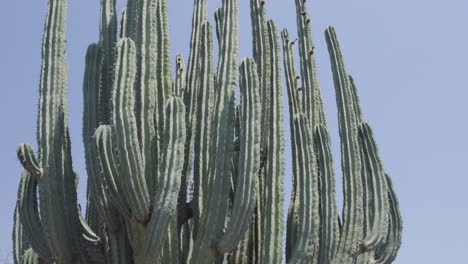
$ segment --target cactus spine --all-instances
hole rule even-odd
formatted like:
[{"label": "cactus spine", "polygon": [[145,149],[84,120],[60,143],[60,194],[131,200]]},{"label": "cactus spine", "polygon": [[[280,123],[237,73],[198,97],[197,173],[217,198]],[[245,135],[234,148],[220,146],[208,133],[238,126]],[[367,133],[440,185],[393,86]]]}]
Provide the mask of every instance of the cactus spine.
[{"label": "cactus spine", "polygon": [[[267,18],[265,1],[250,0],[253,42],[253,58],[243,59],[238,65],[239,27],[238,0],[224,0],[215,13],[215,30],[208,20],[208,0],[194,0],[190,52],[186,65],[182,54],[175,57],[175,74],[173,79],[166,0],[129,0],[118,24],[115,0],[101,0],[100,34],[98,42],[88,47],[83,85],[84,103],[83,134],[88,182],[86,216],[82,215],[76,196],[78,177],[73,170],[67,118],[67,74],[65,40],[67,0],[49,0],[43,44],[38,123],[38,157],[30,145],[21,144],[16,151],[24,170],[21,175],[13,232],[15,263],[122,263],[281,263],[283,259],[283,236],[286,231],[286,263],[392,263],[401,244],[401,218],[391,181],[383,168],[371,128],[363,119],[354,82],[345,69],[340,48],[333,27],[326,31],[336,90],[342,151],[342,162],[345,196],[342,223],[339,219],[335,201],[335,182],[329,136],[317,76],[309,18],[304,0],[296,0],[298,41],[291,41],[288,31],[282,30],[283,65],[280,56],[280,42],[275,23]],[[285,230],[283,216],[285,173],[283,108],[282,65],[285,73],[289,107],[293,170],[292,177],[293,190]],[[298,42],[300,59],[300,77],[295,68],[293,46]],[[214,35],[219,43],[218,66],[214,65]],[[240,100],[236,101],[237,88],[240,92]]]}]

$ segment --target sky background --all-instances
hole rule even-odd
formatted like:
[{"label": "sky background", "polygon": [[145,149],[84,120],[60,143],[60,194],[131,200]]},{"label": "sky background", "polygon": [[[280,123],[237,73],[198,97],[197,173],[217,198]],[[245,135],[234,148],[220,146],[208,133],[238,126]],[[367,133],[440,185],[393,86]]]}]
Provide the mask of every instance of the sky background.
[{"label": "sky background", "polygon": [[[403,243],[395,263],[461,263],[468,244],[468,176],[466,167],[468,163],[468,90],[466,78],[468,74],[468,14],[468,2],[464,0],[395,0],[391,1],[359,0],[352,1],[322,0],[309,0],[308,4],[311,15],[322,93],[324,97],[332,137],[336,171],[339,172],[339,144],[335,98],[328,53],[323,32],[328,24],[336,27],[348,70],[355,78],[365,119],[373,128],[386,171],[391,175],[399,201],[404,222]],[[16,158],[16,145],[23,142],[35,144],[35,139],[41,43],[47,0],[31,1],[3,1],[0,11],[0,87],[0,163],[1,167],[0,200],[0,254],[11,249],[12,216],[21,168]],[[74,168],[81,175],[79,200],[84,203],[85,183],[84,153],[81,136],[82,100],[82,84],[85,51],[88,45],[97,40],[99,0],[69,0],[68,39],[69,85],[69,116],[73,147]],[[172,55],[181,52],[187,59],[193,0],[170,0],[169,5]],[[276,21],[279,29],[288,28],[293,38],[296,34],[294,0],[267,0],[268,16]],[[240,57],[251,57],[250,19],[247,0],[240,0],[241,22]],[[286,179],[290,186],[291,163],[288,157]],[[210,0],[210,11],[221,4],[221,0]],[[118,0],[119,13],[124,5],[124,0]],[[289,187],[285,196],[289,201]]]}]

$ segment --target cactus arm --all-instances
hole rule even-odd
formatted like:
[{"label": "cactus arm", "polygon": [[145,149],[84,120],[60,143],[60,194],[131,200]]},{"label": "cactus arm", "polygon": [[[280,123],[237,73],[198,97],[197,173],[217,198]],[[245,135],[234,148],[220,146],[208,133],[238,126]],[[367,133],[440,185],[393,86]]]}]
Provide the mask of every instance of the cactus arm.
[{"label": "cactus arm", "polygon": [[325,115],[323,108],[323,104],[321,96],[317,74],[317,68],[315,58],[310,21],[310,17],[306,5],[306,1],[300,0],[295,0],[296,6],[296,11],[297,25],[299,44],[300,65],[302,81],[303,97],[303,105],[304,111],[307,115],[310,121],[311,129],[315,129],[315,125],[320,124],[326,125]]},{"label": "cactus arm", "polygon": [[[194,149],[200,142],[197,133],[209,133],[210,129],[209,127],[199,130],[198,127],[200,123],[206,124],[210,124],[211,120],[208,117],[212,113],[203,113],[203,115],[198,114],[199,107],[204,107],[204,104],[210,101],[204,97],[199,98],[199,92],[205,92],[209,89],[212,94],[214,87],[200,86],[200,80],[205,73],[200,67],[206,66],[201,60],[203,59],[212,60],[212,58],[208,58],[208,52],[203,57],[201,54],[202,50],[208,48],[209,43],[205,42],[201,43],[206,38],[202,32],[202,24],[208,17],[208,0],[194,0],[194,6],[192,18],[192,29],[190,43],[190,49],[187,66],[187,70],[185,74],[184,94],[183,97],[186,108],[186,126],[187,130],[186,137],[185,154],[182,175],[182,182],[181,191],[179,197],[179,210],[186,211],[185,205],[188,198],[187,188],[192,168],[192,162],[197,162],[197,158],[194,154]],[[196,231],[198,227],[198,222],[203,206],[201,203],[203,198],[200,194],[198,189],[192,198],[192,202],[194,209],[195,226],[192,226],[193,234],[193,239],[196,235]],[[196,169],[194,169],[193,178],[195,189],[200,188],[200,183]],[[186,232],[190,231],[187,225],[184,231],[186,241],[185,246],[189,246],[192,240],[187,238],[191,235]],[[207,178],[208,174],[201,174]],[[207,108],[211,110],[212,104]],[[201,104],[198,100],[204,100]],[[206,141],[201,144],[207,144],[209,145]],[[184,257],[189,255],[188,251]],[[201,155],[207,155],[206,152]],[[178,225],[182,224],[181,220]]]},{"label": "cactus arm", "polygon": [[[360,124],[358,128],[359,132],[359,141],[361,148],[361,155],[363,176],[364,198],[364,213],[366,226],[365,227],[365,236],[362,247],[366,251],[374,250],[385,238],[387,234],[388,218],[388,214],[389,208],[387,194],[387,186],[383,166],[378,153],[377,145],[375,142],[371,127],[362,121],[362,112],[359,103],[356,86],[353,77],[348,75],[350,88],[354,103],[354,112],[358,123]],[[366,258],[372,258],[371,255]],[[371,254],[363,254],[367,256]]]},{"label": "cactus arm", "polygon": [[361,107],[360,106],[359,97],[357,93],[357,89],[355,84],[354,79],[351,75],[348,75],[348,78],[351,91],[351,94],[354,102],[353,107],[356,119],[358,123],[359,123],[363,122],[362,113]]},{"label": "cactus arm", "polygon": [[207,215],[208,235],[219,235],[224,225],[225,217],[227,210],[227,199],[223,198],[229,191],[228,177],[223,176],[230,170],[233,147],[232,141],[233,137],[233,125],[235,113],[234,100],[234,94],[237,83],[237,77],[238,67],[237,63],[238,49],[238,39],[239,35],[238,28],[238,0],[225,0],[222,5],[223,19],[222,25],[223,25],[217,74],[217,85],[213,119],[212,134],[212,160],[209,183],[210,183],[208,195],[209,199],[207,208],[212,208]]},{"label": "cactus arm", "polygon": [[67,0],[49,0],[48,5],[48,10],[43,40],[43,44],[38,126],[39,163],[45,169],[38,180],[39,184],[40,212],[42,228],[46,244],[49,248],[51,257],[58,263],[76,263],[84,253],[82,246],[81,231],[78,213],[76,209],[76,199],[75,178],[72,167],[71,152],[66,116],[67,73],[66,58],[66,26]]},{"label": "cactus arm", "polygon": [[[268,81],[269,69],[269,57],[270,49],[268,39],[267,31],[266,18],[265,1],[261,0],[250,0],[251,18],[252,27],[253,53],[254,60],[256,61],[258,77],[259,76],[261,89],[266,86],[266,82]],[[266,93],[262,93],[262,99],[265,94]]]},{"label": "cactus arm", "polygon": [[138,22],[137,17],[138,19],[138,4],[139,0],[129,0],[127,1],[126,12],[126,16],[125,23],[126,21],[125,30],[125,34],[124,34],[126,38],[131,38],[132,40],[136,40],[136,38]]},{"label": "cactus arm", "polygon": [[[267,154],[267,144],[268,124],[270,93],[268,88],[268,83],[270,79],[270,48],[268,38],[266,22],[266,14],[265,1],[259,0],[250,0],[250,4],[252,31],[252,37],[253,57],[257,65],[257,72],[260,82],[260,89],[262,108],[262,119],[261,123],[262,133],[262,141],[261,145],[262,155],[261,154],[263,163]],[[265,187],[265,170],[263,165],[258,172],[258,189],[257,204],[252,227],[253,242],[255,243],[254,248],[252,253],[256,261],[260,261],[262,242],[262,234],[264,225],[263,214],[263,210]]]},{"label": "cactus arm", "polygon": [[216,34],[218,42],[219,45],[221,43],[222,29],[222,25],[223,17],[222,8],[217,8],[214,15],[215,19],[216,30]]},{"label": "cactus arm", "polygon": [[[175,240],[175,244],[180,244],[182,248],[182,242],[178,242],[178,238],[180,237],[182,229],[181,230],[182,225],[186,224],[187,214],[188,209],[187,202],[187,188],[189,184],[189,177],[183,170],[181,177],[181,183],[178,200],[178,214],[176,226],[177,228],[173,235],[170,229],[168,233],[169,237],[168,241]],[[176,57],[176,70],[175,68],[176,75],[175,79],[173,83],[173,96],[176,96],[180,98],[184,98],[186,90],[186,69],[184,59],[182,54],[177,54]],[[181,252],[179,260],[183,257]],[[184,165],[188,161],[184,159]],[[172,243],[165,243],[168,244],[174,244]],[[169,227],[172,228],[172,225]],[[187,156],[187,154],[184,155]]]},{"label": "cactus arm", "polygon": [[237,177],[236,183],[234,204],[229,222],[224,235],[217,245],[217,251],[222,254],[230,252],[244,237],[250,222],[255,205],[256,195],[256,176],[259,169],[260,161],[260,123],[261,119],[258,77],[256,71],[256,65],[253,59],[247,59],[242,62],[240,66],[240,76],[242,119],[240,141],[239,165],[238,166],[239,173]]},{"label": "cactus arm", "polygon": [[[202,42],[205,37],[202,33],[202,25],[208,17],[208,0],[194,0],[194,6],[192,20],[192,29],[190,43],[190,49],[187,66],[184,100],[186,108],[186,121],[187,127],[185,153],[183,170],[182,175],[186,182],[190,174],[196,141],[196,137],[198,123],[202,122],[203,116],[198,115],[197,111],[200,104],[198,101],[200,99],[198,94],[200,89],[205,89],[204,87],[200,87],[200,78],[198,74],[201,70],[199,64],[202,58],[201,54],[202,50],[208,43],[202,46]],[[180,194],[179,201],[180,204],[185,204],[187,198],[186,185]],[[196,195],[194,199],[198,199]]]},{"label": "cactus arm", "polygon": [[370,203],[368,203],[365,209],[373,212],[369,220],[368,229],[362,246],[366,251],[375,249],[387,236],[388,226],[388,215],[389,209],[387,184],[382,163],[379,156],[377,146],[375,142],[372,130],[368,124],[362,123],[359,127],[360,144],[363,152],[363,164],[367,173],[366,183],[364,183],[365,189],[365,193],[369,196]]},{"label": "cactus arm", "polygon": [[333,263],[341,264],[353,262],[352,261],[359,249],[358,244],[361,240],[363,235],[363,189],[361,177],[361,166],[359,153],[357,124],[354,109],[351,91],[349,85],[348,75],[346,73],[342,56],[336,36],[335,30],[330,26],[326,31],[326,38],[329,50],[336,91],[336,94],[339,117],[339,128],[341,140],[342,165],[343,175],[344,191],[343,228],[335,257],[333,259]]},{"label": "cactus arm", "polygon": [[120,214],[127,217],[131,217],[131,213],[129,211],[129,204],[126,199],[130,194],[125,192],[128,190],[126,189],[119,180],[121,177],[119,163],[114,153],[116,146],[112,134],[112,128],[108,125],[101,125],[95,130],[94,138],[97,151],[96,156],[101,166],[102,174],[107,189],[109,200],[110,198],[112,204],[118,209]]},{"label": "cactus arm", "polygon": [[39,163],[43,166],[48,165],[49,156],[49,152],[53,151],[52,144],[54,137],[52,136],[57,124],[57,119],[58,109],[61,105],[61,101],[63,92],[66,88],[66,74],[63,74],[66,69],[66,49],[65,45],[67,0],[49,0],[46,20],[45,31],[43,36],[42,53],[42,62],[40,86],[40,94],[38,122],[38,132],[37,132],[39,151]]},{"label": "cactus arm", "polygon": [[[116,0],[101,0],[100,30],[99,39],[99,45],[101,52],[100,74],[99,75],[100,79],[99,96],[98,94],[99,102],[98,114],[100,123],[108,124],[111,122],[112,110],[112,102],[110,99],[112,98],[113,78],[113,68],[115,61],[115,47],[117,40],[117,20],[115,7],[116,3]],[[94,129],[98,127],[95,125]]]},{"label": "cactus arm", "polygon": [[[156,99],[159,102],[164,102],[165,91],[157,91],[158,87],[158,67],[160,54],[158,48],[158,43],[163,39],[159,39],[156,13],[158,8],[158,0],[144,0],[136,2],[138,11],[136,36],[134,40],[136,48],[136,78],[134,87],[135,91],[135,113],[138,141],[140,147],[143,170],[142,172],[146,187],[150,193],[153,193],[156,185],[156,170],[159,148],[159,135],[157,131],[160,127],[159,120],[164,110],[162,106],[156,106]],[[162,92],[163,97],[159,99],[158,92]],[[151,194],[150,201],[153,198]]]},{"label": "cactus arm", "polygon": [[[103,58],[103,56],[111,56],[113,51],[108,51],[104,53],[102,48],[97,44],[91,44],[88,48],[86,56],[86,60],[85,71],[83,83],[84,106],[83,119],[83,141],[85,150],[86,170],[88,175],[87,184],[88,184],[86,218],[91,226],[96,230],[100,230],[103,221],[112,220],[109,216],[109,210],[108,197],[99,164],[96,158],[97,150],[93,140],[94,130],[98,127],[100,122],[108,122],[108,113],[101,113],[108,105],[111,100],[109,99],[108,82],[109,76],[104,77],[103,75],[112,74],[108,64],[106,69],[105,64],[113,63],[113,59]],[[107,41],[107,36],[104,37],[105,33],[101,33],[101,43]],[[105,101],[102,97],[106,98]]]},{"label": "cactus arm", "polygon": [[286,79],[286,83],[288,90],[288,99],[290,116],[291,116],[293,120],[293,115],[302,112],[301,109],[300,100],[298,94],[299,86],[298,81],[298,77],[295,65],[293,52],[292,47],[295,43],[290,39],[288,29],[283,29],[281,33],[283,44],[283,56],[285,75]]},{"label": "cactus arm", "polygon": [[181,181],[180,177],[182,169],[183,163],[185,135],[185,110],[183,102],[180,98],[170,97],[166,105],[166,127],[164,135],[164,146],[161,165],[159,171],[160,183],[154,199],[154,204],[151,219],[147,225],[145,241],[141,253],[146,258],[155,258],[154,254],[158,253],[167,236],[167,232],[171,219],[175,217],[177,203],[177,199]]},{"label": "cactus arm", "polygon": [[66,210],[66,198],[71,198],[66,196],[66,182],[70,180],[69,175],[64,175],[61,170],[63,166],[63,152],[65,123],[64,116],[66,109],[65,99],[67,82],[66,49],[66,26],[67,0],[49,0],[43,43],[39,109],[38,128],[39,163],[44,170],[39,182],[40,213],[46,242],[55,260],[60,263],[72,263],[78,256],[77,248],[68,236],[70,229],[68,216]]},{"label": "cactus arm", "polygon": [[45,239],[41,222],[38,211],[37,194],[37,190],[38,180],[29,173],[24,171],[21,176],[21,180],[18,192],[18,210],[24,232],[28,238],[31,248],[40,255],[43,259],[50,259],[50,252]]},{"label": "cactus arm", "polygon": [[319,263],[329,264],[335,253],[339,238],[340,229],[339,228],[339,217],[336,204],[335,177],[334,173],[330,139],[326,126],[320,125],[316,129],[314,139],[315,137],[315,145],[319,167],[321,200],[320,198],[321,207],[320,207],[321,225],[319,255]]},{"label": "cactus arm", "polygon": [[185,92],[186,78],[185,65],[184,60],[182,54],[177,54],[176,57],[176,77],[173,86],[173,93],[172,91],[173,96],[176,96],[182,98]]},{"label": "cactus arm", "polygon": [[[263,130],[262,133],[262,149],[266,149],[268,131],[265,130],[268,128],[269,116],[270,92],[268,88],[269,87],[272,73],[271,72],[271,53],[272,53],[268,36],[265,1],[261,0],[250,0],[252,27],[253,55],[257,65],[257,73],[260,81],[260,85],[262,105],[262,122],[261,126]],[[260,183],[259,190],[259,194],[262,195],[263,191],[262,181]]]},{"label": "cactus arm", "polygon": [[283,233],[283,226],[284,182],[284,146],[283,113],[283,103],[282,84],[279,50],[279,46],[277,32],[274,22],[270,20],[267,24],[268,32],[268,39],[271,50],[270,56],[271,76],[270,96],[269,109],[270,108],[267,146],[268,150],[265,171],[265,181],[264,212],[265,216],[263,220],[262,241],[263,245],[260,258],[262,263],[279,263],[282,261]]},{"label": "cactus arm", "polygon": [[212,120],[211,150],[211,155],[208,185],[206,194],[208,198],[206,206],[210,210],[204,210],[201,224],[198,229],[195,244],[194,254],[192,258],[192,263],[210,263],[214,258],[222,255],[212,249],[212,243],[222,235],[228,204],[228,198],[230,178],[226,176],[230,173],[233,148],[232,140],[234,131],[233,127],[235,112],[234,93],[237,80],[238,33],[238,0],[229,1],[225,0],[222,5],[224,15],[222,24],[223,26],[216,80],[217,87]]},{"label": "cactus arm", "polygon": [[93,264],[100,264],[104,263],[104,255],[101,249],[101,243],[100,239],[90,228],[82,216],[77,199],[78,175],[73,171],[71,151],[71,141],[69,131],[66,122],[64,114],[60,112],[59,116],[60,122],[59,121],[60,126],[63,131],[64,137],[57,139],[63,142],[56,145],[62,145],[62,155],[61,168],[56,172],[63,175],[64,181],[63,180],[64,203],[62,208],[65,219],[65,223],[67,227],[68,237],[71,241],[72,248],[74,255],[72,259],[72,263],[80,261],[81,262]]},{"label": "cactus arm", "polygon": [[294,116],[300,112],[300,108],[298,94],[298,83],[292,48],[293,43],[290,39],[288,30],[284,29],[281,34],[283,43],[283,59],[287,90],[288,94],[288,99],[291,141],[292,163],[293,172],[292,173],[292,189],[287,219],[286,252],[286,261],[288,262],[291,256],[294,246],[296,238],[296,228],[298,224],[298,201],[296,193],[298,181],[299,167],[297,164],[297,149],[298,147],[294,123]]},{"label": "cactus arm", "polygon": [[29,172],[29,173],[35,177],[40,177],[42,173],[42,169],[39,164],[34,154],[34,152],[31,145],[25,144],[20,144],[17,149],[17,156],[24,169]]},{"label": "cactus arm", "polygon": [[88,176],[87,183],[87,200],[86,217],[90,223],[95,229],[99,228],[100,216],[101,210],[98,205],[103,203],[101,201],[92,203],[91,200],[101,199],[100,194],[100,186],[97,182],[99,181],[99,170],[96,170],[96,163],[93,157],[93,150],[92,137],[96,128],[99,124],[99,102],[100,80],[100,71],[102,60],[102,53],[98,44],[91,44],[87,50],[85,62],[85,69],[83,85],[83,100],[84,104],[83,121],[83,139],[85,154],[86,168]]},{"label": "cactus arm", "polygon": [[199,59],[200,59],[200,71],[197,112],[199,119],[196,125],[196,130],[194,146],[195,151],[194,160],[194,184],[193,207],[195,223],[194,232],[195,238],[198,233],[198,227],[207,204],[208,198],[206,194],[208,190],[208,182],[210,163],[210,146],[212,123],[212,115],[214,100],[214,87],[213,43],[213,30],[211,24],[206,20],[201,27],[201,47]]},{"label": "cactus arm", "polygon": [[23,229],[23,228],[19,211],[19,201],[21,200],[18,200],[14,211],[13,228],[12,239],[13,237],[13,258],[14,264],[20,264],[25,251],[29,248],[29,242],[27,237]]},{"label": "cactus arm", "polygon": [[87,223],[84,217],[82,216],[81,211],[79,206],[77,206],[78,215],[82,232],[82,237],[83,237],[85,241],[89,242],[90,244],[97,243],[100,241],[100,237],[96,235],[96,234],[90,227]]},{"label": "cactus arm", "polygon": [[127,37],[126,32],[127,34],[127,28],[126,28],[128,24],[127,23],[127,18],[128,20],[127,14],[127,10],[128,9],[124,8],[121,13],[120,27],[119,34],[119,39]]},{"label": "cactus arm", "polygon": [[[80,241],[81,261],[85,263],[101,264],[105,264],[105,255],[103,254],[101,245],[102,241],[98,235],[93,231],[84,218],[81,213],[79,206],[77,206],[78,217],[80,226]],[[110,225],[114,223],[109,223]]]},{"label": "cactus arm", "polygon": [[136,68],[136,50],[133,40],[124,38],[117,44],[116,75],[114,83],[114,115],[113,119],[118,153],[118,157],[121,167],[121,171],[119,179],[126,190],[127,200],[134,216],[138,222],[144,223],[148,220],[149,210],[149,196],[144,177],[144,171],[137,132],[135,115],[133,111],[134,107],[133,94],[133,86],[135,78]]},{"label": "cactus arm", "polygon": [[[154,117],[154,125],[156,128],[156,161],[160,160],[162,155],[161,151],[163,147],[162,144],[162,139],[164,131],[165,121],[164,121],[166,106],[166,101],[172,93],[172,70],[171,55],[169,33],[167,0],[156,0],[157,4],[156,13],[151,15],[156,17],[156,54],[157,52],[156,61],[156,74],[157,72],[156,81],[156,113]],[[156,191],[159,180],[153,173],[152,177],[155,178],[152,191]],[[153,162],[154,158],[148,160],[146,166],[148,167],[148,162],[158,165],[159,162]],[[147,173],[151,173],[153,170],[157,171],[157,168],[147,168]],[[147,61],[150,64],[155,62],[153,61]],[[147,178],[151,176],[147,174]],[[150,114],[148,117],[152,117]]]},{"label": "cactus arm", "polygon": [[315,165],[315,155],[312,136],[306,115],[305,113],[297,115],[294,119],[296,145],[298,145],[296,166],[298,166],[297,185],[296,189],[298,202],[298,216],[300,220],[296,228],[297,236],[291,258],[289,259],[288,263],[311,263],[314,256],[315,247],[318,247],[319,235],[319,201],[318,192],[319,190],[317,169]]},{"label": "cactus arm", "polygon": [[402,219],[400,213],[398,200],[396,196],[394,191],[392,182],[390,176],[386,175],[387,184],[388,188],[389,210],[389,224],[388,228],[389,232],[385,242],[381,246],[377,252],[376,257],[375,263],[382,264],[391,264],[395,259],[397,255],[399,249],[401,245],[402,227]]}]

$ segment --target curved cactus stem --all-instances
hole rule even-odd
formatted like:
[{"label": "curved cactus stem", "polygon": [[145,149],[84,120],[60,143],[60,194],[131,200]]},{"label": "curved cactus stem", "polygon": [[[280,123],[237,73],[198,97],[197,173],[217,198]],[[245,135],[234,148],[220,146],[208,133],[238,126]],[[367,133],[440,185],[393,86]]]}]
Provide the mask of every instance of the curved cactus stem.
[{"label": "curved cactus stem", "polygon": [[177,199],[181,181],[181,175],[183,163],[185,135],[185,110],[183,102],[180,98],[170,97],[166,105],[166,127],[163,139],[164,143],[164,148],[162,154],[162,162],[159,171],[160,183],[154,199],[155,202],[153,206],[152,216],[147,226],[145,240],[143,247],[137,254],[142,254],[148,259],[156,257],[153,255],[159,253],[161,246],[167,237],[167,233],[168,227],[172,219],[177,219],[176,214]]},{"label": "curved cactus stem", "polygon": [[99,107],[97,111],[100,123],[107,124],[111,123],[112,111],[112,102],[111,100],[112,96],[114,73],[113,68],[115,61],[115,47],[117,40],[117,29],[116,0],[101,0],[100,30],[99,39],[99,45],[101,52],[100,72],[99,77],[100,79],[98,93]]},{"label": "curved cactus stem", "polygon": [[176,66],[175,73],[176,71],[176,76],[175,80],[173,84],[173,93],[172,91],[173,96],[176,96],[182,98],[185,92],[186,78],[185,65],[184,60],[182,54],[177,54],[176,57]]},{"label": "curved cactus stem", "polygon": [[227,253],[234,249],[238,242],[242,240],[249,225],[255,205],[256,195],[256,176],[260,166],[260,133],[261,109],[258,78],[256,71],[256,65],[253,59],[246,59],[241,64],[239,69],[240,73],[240,77],[242,118],[240,141],[240,147],[238,173],[234,197],[234,203],[230,219],[226,229],[225,233],[216,246],[217,251],[221,254]]},{"label": "curved cactus stem", "polygon": [[119,179],[126,190],[124,194],[129,196],[126,198],[134,216],[138,222],[145,223],[149,217],[149,195],[144,176],[144,166],[140,146],[138,140],[136,121],[134,112],[133,87],[136,71],[136,50],[133,40],[125,38],[119,41],[117,46],[116,75],[114,83],[114,115],[113,119],[115,130],[116,143],[118,152],[118,160],[120,161],[121,171]]},{"label": "curved cactus stem", "polygon": [[37,194],[38,179],[32,176],[28,172],[24,171],[21,176],[20,186],[18,192],[18,210],[24,232],[32,249],[40,255],[44,259],[50,259],[51,255],[45,239],[41,222],[38,211]]},{"label": "curved cactus stem", "polygon": [[210,163],[210,146],[212,127],[212,114],[214,102],[214,90],[215,90],[213,78],[214,78],[213,51],[213,30],[211,25],[207,20],[202,24],[200,36],[201,40],[199,62],[200,68],[197,101],[198,102],[196,115],[200,117],[195,128],[195,135],[194,148],[195,152],[194,159],[194,170],[193,177],[194,185],[193,200],[192,200],[195,223],[193,233],[196,238],[198,235],[198,230],[202,215],[204,214],[208,199],[207,197]]},{"label": "curved cactus stem", "polygon": [[312,134],[305,112],[295,116],[294,121],[295,141],[298,145],[296,166],[298,166],[297,185],[296,189],[298,202],[298,216],[299,220],[298,225],[295,229],[297,235],[292,253],[288,263],[311,263],[314,256],[314,251],[319,252],[314,248],[318,247],[319,235],[319,197],[318,174],[315,160],[316,160]]},{"label": "curved cactus stem", "polygon": [[402,220],[399,208],[399,203],[394,191],[392,182],[390,177],[386,175],[388,190],[389,208],[390,212],[389,218],[388,235],[385,242],[379,247],[376,254],[376,258],[375,263],[382,264],[391,264],[395,260],[398,251],[401,245],[402,231]]},{"label": "curved cactus stem", "polygon": [[32,146],[27,144],[20,144],[17,149],[17,156],[24,169],[29,172],[32,176],[36,177],[40,177],[42,173],[42,169],[39,164],[34,154],[34,152]]},{"label": "curved cactus stem", "polygon": [[364,251],[374,250],[386,237],[388,230],[388,225],[389,209],[387,184],[384,169],[378,153],[377,145],[375,142],[372,130],[368,124],[362,123],[359,127],[359,135],[362,152],[363,169],[367,177],[363,179],[364,193],[369,198],[364,203],[364,212],[369,211],[365,215],[369,215],[366,227],[365,237],[362,246]]},{"label": "curved cactus stem", "polygon": [[[77,207],[78,214],[80,226],[79,230],[81,233],[80,241],[81,261],[82,263],[105,264],[105,256],[103,252],[102,243],[103,242],[99,236],[93,231],[86,221],[82,215],[79,207]],[[109,225],[113,225],[114,221],[109,223]]]},{"label": "curved cactus stem", "polygon": [[363,237],[364,222],[363,215],[363,185],[361,177],[361,170],[360,151],[358,143],[358,135],[357,120],[354,111],[354,102],[342,56],[336,36],[335,30],[330,26],[326,31],[326,38],[329,50],[336,92],[339,121],[339,128],[341,140],[343,178],[344,188],[343,230],[341,235],[336,254],[333,259],[333,263],[340,264],[351,263],[360,249],[359,244]]},{"label": "curved cactus stem", "polygon": [[99,228],[100,216],[102,216],[102,208],[100,204],[102,205],[102,201],[93,203],[90,201],[100,199],[101,192],[99,182],[100,171],[96,169],[96,162],[93,156],[94,146],[93,148],[92,138],[94,131],[99,124],[99,101],[100,79],[100,69],[102,61],[102,53],[98,44],[91,44],[87,50],[85,64],[85,71],[83,85],[84,104],[83,121],[83,140],[85,151],[86,169],[88,174],[87,185],[87,199],[86,218],[93,228]]},{"label": "curved cactus stem", "polygon": [[294,116],[301,112],[300,100],[298,94],[298,82],[292,48],[293,43],[290,39],[288,30],[284,28],[281,34],[283,43],[283,59],[288,97],[291,143],[292,161],[292,167],[293,171],[292,176],[292,189],[287,218],[286,237],[286,261],[288,262],[292,254],[296,238],[296,228],[298,224],[298,209],[297,188],[299,171],[299,167],[297,163],[297,152],[298,144],[295,136],[296,134],[294,123]]},{"label": "curved cactus stem", "polygon": [[264,194],[263,203],[264,216],[262,220],[262,245],[260,260],[263,263],[279,263],[282,261],[283,233],[283,227],[284,185],[284,146],[283,113],[283,101],[279,47],[277,31],[274,22],[270,20],[267,24],[269,45],[271,49],[270,58],[271,74],[269,94],[270,94],[268,128],[266,147],[267,147],[265,173]]},{"label": "curved cactus stem", "polygon": [[[88,185],[86,218],[92,228],[101,231],[101,227],[104,221],[110,226],[115,226],[114,229],[120,224],[114,218],[113,214],[115,210],[113,205],[109,204],[109,199],[99,162],[96,158],[97,153],[97,149],[94,143],[94,132],[101,122],[105,123],[109,122],[108,113],[104,114],[100,113],[102,107],[109,107],[108,105],[111,101],[108,96],[110,96],[107,82],[103,78],[112,79],[112,77],[103,77],[109,70],[109,64],[104,70],[104,64],[113,63],[114,59],[104,58],[102,56],[113,56],[113,50],[104,53],[102,48],[97,44],[91,44],[87,49],[85,72],[83,84],[84,103],[83,124],[83,141],[85,149],[86,168],[88,175]],[[101,43],[106,42],[109,34],[101,32]],[[101,98],[103,95],[106,99]]]},{"label": "curved cactus stem", "polygon": [[321,195],[320,200],[320,206],[321,228],[320,237],[319,258],[318,263],[329,264],[334,256],[339,239],[339,235],[341,232],[339,225],[339,217],[336,204],[335,177],[333,167],[333,162],[330,141],[330,137],[325,126],[319,125],[316,129],[314,137],[315,139],[315,145],[319,167],[320,183],[320,191]]},{"label": "curved cactus stem", "polygon": [[110,125],[101,125],[95,130],[94,138],[97,151],[96,156],[101,167],[103,179],[107,188],[108,196],[112,203],[119,211],[119,213],[126,217],[131,217],[131,213],[129,210],[129,204],[126,199],[130,194],[125,192],[128,190],[122,185],[122,181],[118,180],[121,179],[119,163],[114,152],[116,148],[112,135],[112,131]]}]

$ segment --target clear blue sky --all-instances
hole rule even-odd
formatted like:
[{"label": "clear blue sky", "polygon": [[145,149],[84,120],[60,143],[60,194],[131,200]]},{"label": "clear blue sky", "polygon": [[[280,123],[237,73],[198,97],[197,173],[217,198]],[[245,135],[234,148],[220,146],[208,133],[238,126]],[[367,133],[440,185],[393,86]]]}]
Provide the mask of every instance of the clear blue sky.
[{"label": "clear blue sky", "polygon": [[[308,1],[311,12],[320,79],[332,135],[335,161],[339,161],[339,141],[337,133],[334,91],[323,33],[326,26],[335,25],[341,41],[348,70],[356,79],[365,119],[373,126],[386,170],[391,174],[400,203],[404,222],[403,245],[395,263],[461,263],[468,244],[468,175],[466,167],[468,163],[468,88],[466,78],[468,74],[468,14],[468,2],[464,0],[423,0],[363,1],[312,0]],[[21,142],[35,143],[41,39],[47,0],[30,1],[4,1],[0,13],[0,81],[2,93],[0,97],[0,159],[2,179],[0,186],[0,251],[11,248],[12,211],[16,200],[16,191],[21,169],[15,154],[16,145]],[[80,198],[83,202],[85,188],[84,154],[81,140],[82,86],[84,55],[88,44],[97,40],[99,0],[69,1],[68,57],[69,61],[69,115],[72,137],[75,170],[81,175]],[[169,7],[173,56],[177,51],[187,55],[191,18],[192,0],[170,0]],[[268,0],[268,16],[274,19],[280,28],[287,27],[295,35],[294,0]],[[241,0],[241,57],[251,56],[250,20],[247,0]],[[212,8],[220,5],[220,0],[209,0]],[[119,11],[123,5],[123,0],[118,0]],[[288,166],[288,176],[292,169]]]}]

